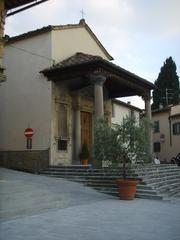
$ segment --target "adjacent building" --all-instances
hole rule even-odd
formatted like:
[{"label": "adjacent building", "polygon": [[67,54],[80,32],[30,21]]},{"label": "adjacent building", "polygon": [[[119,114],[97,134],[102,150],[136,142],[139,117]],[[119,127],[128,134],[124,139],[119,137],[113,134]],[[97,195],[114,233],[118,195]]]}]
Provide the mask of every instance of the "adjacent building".
[{"label": "adjacent building", "polygon": [[171,105],[161,109],[155,110],[152,113],[152,118],[154,123],[153,144],[154,148],[154,152],[162,162],[170,162],[173,157],[177,156],[178,153],[180,153],[180,103],[179,105],[175,105],[175,106]]},{"label": "adjacent building", "polygon": [[[93,148],[93,128],[99,118],[104,116],[105,111],[112,117],[112,99],[121,97],[137,95],[141,96],[145,102],[145,111],[148,118],[151,118],[150,91],[154,88],[153,84],[142,78],[112,63],[112,57],[107,51],[86,23],[82,18],[78,24],[72,24],[56,26],[48,26],[12,38],[6,43],[4,60],[7,68],[6,73],[8,80],[0,89],[0,106],[2,113],[0,120],[0,130],[1,134],[0,143],[0,155],[1,165],[4,165],[29,170],[46,167],[48,164],[56,165],[79,164],[79,152],[85,140],[91,153]],[[24,131],[27,127],[33,129],[34,134],[30,141],[24,135]],[[151,131],[149,128],[149,152],[152,152]],[[117,104],[113,99],[113,104]]]},{"label": "adjacent building", "polygon": [[[5,81],[6,79],[6,75],[5,77],[4,70],[5,68],[3,64],[3,60],[4,44],[5,41],[4,36],[5,19],[8,15],[9,16],[24,10],[41,3],[47,1],[47,0],[7,0],[0,0],[0,83]],[[10,13],[8,12],[11,11]]]},{"label": "adjacent building", "polygon": [[138,122],[139,122],[141,115],[143,111],[143,110],[132,105],[131,104],[130,102],[126,103],[118,99],[112,99],[112,103],[111,120],[112,124],[119,124],[123,123],[123,119],[129,116],[134,116],[137,121]]}]

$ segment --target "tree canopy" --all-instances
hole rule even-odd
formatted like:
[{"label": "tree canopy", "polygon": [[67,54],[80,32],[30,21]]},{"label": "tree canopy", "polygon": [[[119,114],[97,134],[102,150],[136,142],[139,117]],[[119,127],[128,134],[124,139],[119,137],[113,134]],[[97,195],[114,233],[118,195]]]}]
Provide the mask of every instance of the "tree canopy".
[{"label": "tree canopy", "polygon": [[161,104],[164,107],[171,104],[179,104],[180,102],[180,91],[179,78],[176,71],[176,65],[172,57],[170,57],[165,60],[164,64],[161,68],[160,72],[157,79],[154,83],[156,86],[158,88],[153,91],[153,100],[152,109],[158,109]]}]

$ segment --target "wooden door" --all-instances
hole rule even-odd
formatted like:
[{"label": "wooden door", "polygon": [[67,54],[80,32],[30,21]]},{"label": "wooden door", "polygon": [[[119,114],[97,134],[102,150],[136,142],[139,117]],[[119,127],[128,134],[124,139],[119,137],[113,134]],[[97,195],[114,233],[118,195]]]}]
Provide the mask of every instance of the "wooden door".
[{"label": "wooden door", "polygon": [[91,157],[92,147],[92,114],[88,112],[81,112],[81,147],[85,141],[86,142],[88,147],[89,153],[90,151],[90,155]]}]

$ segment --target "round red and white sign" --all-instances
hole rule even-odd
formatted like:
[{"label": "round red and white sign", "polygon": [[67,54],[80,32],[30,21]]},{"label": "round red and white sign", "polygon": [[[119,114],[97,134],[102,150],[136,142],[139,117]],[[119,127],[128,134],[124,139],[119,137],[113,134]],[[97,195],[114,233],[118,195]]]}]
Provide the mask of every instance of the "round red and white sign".
[{"label": "round red and white sign", "polygon": [[30,138],[32,137],[34,133],[33,134],[33,129],[31,128],[26,128],[24,132],[25,137]]}]

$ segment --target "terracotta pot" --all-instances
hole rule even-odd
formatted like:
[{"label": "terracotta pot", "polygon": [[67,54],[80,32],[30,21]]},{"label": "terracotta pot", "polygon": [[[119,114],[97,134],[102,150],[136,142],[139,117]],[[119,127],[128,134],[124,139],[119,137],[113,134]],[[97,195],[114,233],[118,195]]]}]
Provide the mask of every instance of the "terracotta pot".
[{"label": "terracotta pot", "polygon": [[120,199],[125,200],[130,200],[134,199],[134,198],[136,191],[136,185],[137,185],[139,181],[137,180],[121,179],[117,179],[116,182],[118,186],[118,191]]},{"label": "terracotta pot", "polygon": [[82,165],[88,165],[88,159],[82,159],[81,161]]}]

